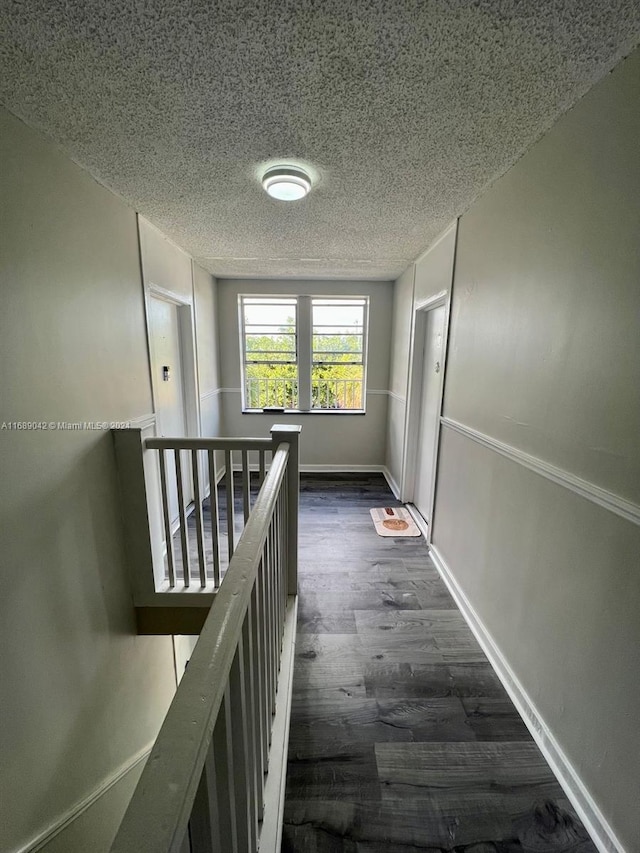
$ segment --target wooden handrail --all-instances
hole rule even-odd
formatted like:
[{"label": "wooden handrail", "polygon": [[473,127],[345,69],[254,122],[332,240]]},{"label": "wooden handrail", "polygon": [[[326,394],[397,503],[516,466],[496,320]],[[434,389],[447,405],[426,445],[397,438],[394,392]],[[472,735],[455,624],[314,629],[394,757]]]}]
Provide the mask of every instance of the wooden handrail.
[{"label": "wooden handrail", "polygon": [[[281,443],[274,453],[271,465],[195,648],[187,669],[168,712],[112,847],[112,853],[178,853],[182,850],[194,804],[210,752],[213,735],[221,709],[228,705],[229,678],[234,664],[243,653],[243,632],[247,632],[246,619],[271,524],[282,497],[289,456],[289,443]],[[213,440],[228,450],[229,439],[148,439],[145,445],[150,448],[176,448],[176,442],[185,449],[210,448]],[[273,446],[271,440],[258,440],[258,447]],[[240,449],[247,448],[247,439],[237,442]],[[274,601],[273,608],[281,605]]]}]

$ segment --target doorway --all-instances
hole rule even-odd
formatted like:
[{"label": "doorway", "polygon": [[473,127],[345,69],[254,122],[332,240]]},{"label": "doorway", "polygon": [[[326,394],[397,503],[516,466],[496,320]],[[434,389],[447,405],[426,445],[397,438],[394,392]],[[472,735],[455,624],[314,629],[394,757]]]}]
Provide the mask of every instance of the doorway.
[{"label": "doorway", "polygon": [[[148,322],[152,383],[158,435],[164,437],[180,437],[189,435],[192,419],[190,414],[189,373],[188,369],[190,337],[188,328],[191,312],[190,307],[181,305],[163,296],[148,293]],[[167,483],[169,507],[172,528],[179,523],[178,491],[174,464],[167,464]],[[194,496],[190,466],[182,465],[182,485],[187,506],[193,502]],[[185,310],[189,316],[185,318]]]},{"label": "doorway", "polygon": [[405,446],[406,450],[403,471],[402,500],[412,505],[418,512],[430,542],[435,493],[437,460],[444,381],[448,311],[448,294],[443,292],[415,307],[414,325]]}]

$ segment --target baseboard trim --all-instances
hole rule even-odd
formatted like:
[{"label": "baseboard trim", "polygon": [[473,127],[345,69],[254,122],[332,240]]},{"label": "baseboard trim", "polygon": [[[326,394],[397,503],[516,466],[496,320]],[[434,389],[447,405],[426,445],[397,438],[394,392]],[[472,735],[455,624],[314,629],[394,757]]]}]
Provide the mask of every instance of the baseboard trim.
[{"label": "baseboard trim", "polygon": [[635,524],[640,526],[640,506],[614,493],[556,466],[447,417],[441,417],[440,421],[442,425],[494,451],[555,483]]},{"label": "baseboard trim", "polygon": [[429,528],[426,520],[417,509],[413,503],[406,503],[405,507],[413,518],[418,528],[424,537],[428,545],[429,543]]},{"label": "baseboard trim", "polygon": [[400,501],[400,488],[387,466],[382,466],[382,472],[388,484],[396,499]]},{"label": "baseboard trim", "polygon": [[300,472],[307,473],[384,473],[384,467],[383,465],[335,464],[300,464]]},{"label": "baseboard trim", "polygon": [[510,667],[488,630],[462,590],[443,557],[434,545],[430,545],[430,554],[437,569],[464,617],[541,751],[548,762],[557,779],[585,825],[600,853],[626,853],[623,846],[608,823],[574,767],[553,735],[521,683]]},{"label": "baseboard trim", "polygon": [[[399,488],[386,466],[382,465],[369,465],[347,464],[343,465],[329,464],[301,464],[299,468],[300,473],[314,474],[327,473],[327,474],[338,473],[342,474],[347,473],[359,474],[368,473],[378,473],[383,475],[388,484],[395,496],[399,499]],[[258,463],[249,463],[249,469],[251,473],[257,473],[259,469]],[[242,473],[242,464],[233,462],[233,469],[234,473]],[[218,475],[218,484],[224,476],[224,468]]]},{"label": "baseboard trim", "polygon": [[[381,465],[360,465],[348,464],[344,465],[324,464],[301,464],[299,468],[301,473],[384,473],[385,466]],[[243,469],[241,463],[233,462],[233,469],[234,473],[240,473]],[[249,463],[249,469],[251,473],[255,473],[259,471],[259,467],[257,463]],[[220,477],[224,476],[225,472],[223,468]],[[270,464],[267,463],[267,470]]]},{"label": "baseboard trim", "polygon": [[10,853],[36,853],[41,850],[57,836],[62,832],[137,766],[149,756],[153,743],[140,750],[131,758],[122,764],[118,769],[108,776],[88,795],[65,812],[55,821],[25,844],[13,849]]}]

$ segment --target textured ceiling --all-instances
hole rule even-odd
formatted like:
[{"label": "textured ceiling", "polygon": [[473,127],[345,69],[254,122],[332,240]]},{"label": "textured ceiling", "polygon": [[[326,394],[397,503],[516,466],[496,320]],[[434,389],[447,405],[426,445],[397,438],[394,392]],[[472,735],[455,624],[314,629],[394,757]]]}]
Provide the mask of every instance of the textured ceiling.
[{"label": "textured ceiling", "polygon": [[[15,114],[56,140],[70,155],[218,275],[394,278],[493,180],[507,169],[557,118],[640,41],[640,0],[258,0],[225,2],[162,0],[0,0],[5,35],[0,48],[0,100]],[[256,177],[261,167],[280,160],[310,165],[317,184],[308,199],[287,205],[267,198]]]}]

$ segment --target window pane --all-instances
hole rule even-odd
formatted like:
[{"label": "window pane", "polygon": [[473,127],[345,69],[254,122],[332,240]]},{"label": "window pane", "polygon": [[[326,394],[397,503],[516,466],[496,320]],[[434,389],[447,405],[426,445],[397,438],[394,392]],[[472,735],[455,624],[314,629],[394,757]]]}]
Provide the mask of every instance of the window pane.
[{"label": "window pane", "polygon": [[312,407],[322,409],[363,409],[363,382],[364,370],[361,365],[337,365],[314,366],[312,370]]},{"label": "window pane", "polygon": [[255,325],[260,326],[271,326],[284,331],[295,331],[296,311],[297,306],[295,300],[268,301],[244,299],[244,316],[245,326]]},{"label": "window pane", "polygon": [[323,409],[364,409],[363,391],[364,369],[363,365],[365,300],[355,298],[350,300],[328,299],[314,299],[312,305],[313,315],[312,362],[312,407]]},{"label": "window pane", "polygon": [[244,379],[245,407],[251,409],[263,409],[269,407],[298,408],[297,338],[296,333],[297,299],[292,297],[241,297],[244,326],[244,345],[245,367]]},{"label": "window pane", "polygon": [[356,327],[361,331],[363,325],[364,305],[355,305],[345,306],[336,304],[330,305],[318,306],[314,299],[313,308],[313,319],[314,327],[322,326],[337,327],[345,327],[349,329]]},{"label": "window pane", "polygon": [[268,360],[273,361],[283,361],[296,362],[296,336],[289,334],[284,335],[248,333],[245,336],[245,350],[247,362]]},{"label": "window pane", "polygon": [[[338,357],[330,360],[340,360],[362,362],[362,354],[363,340],[362,336],[320,336],[314,335],[313,342],[314,362],[320,360],[327,360],[328,355],[333,355]],[[341,360],[339,356],[345,356]]]},{"label": "window pane", "polygon": [[325,325],[314,325],[314,334],[319,335],[362,335],[362,326],[352,325],[337,325],[333,326]]},{"label": "window pane", "polygon": [[256,408],[261,409],[273,406],[289,409],[298,408],[298,382],[297,365],[272,363],[273,364],[247,365],[245,379],[245,404],[247,408]]}]

